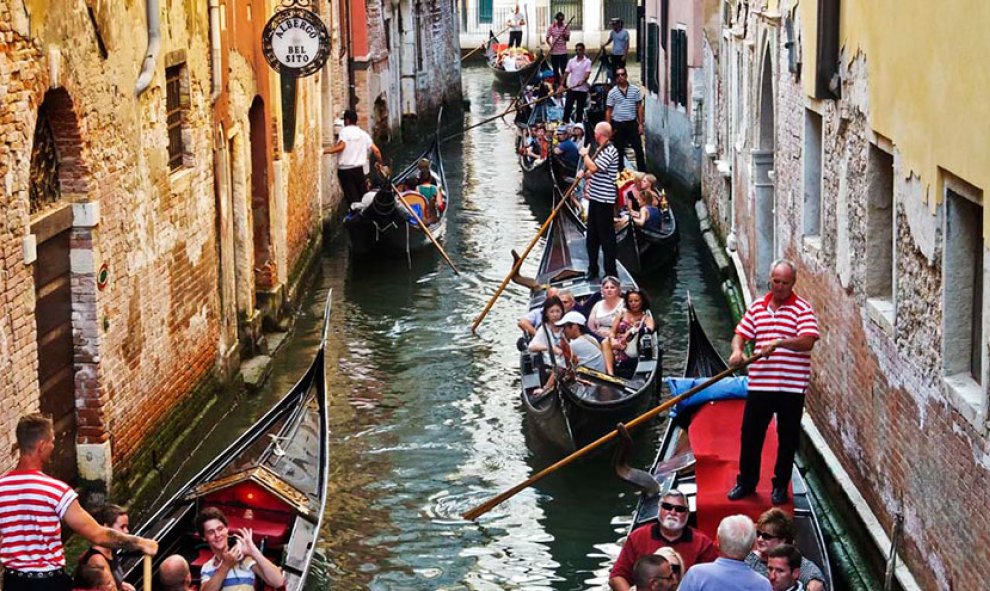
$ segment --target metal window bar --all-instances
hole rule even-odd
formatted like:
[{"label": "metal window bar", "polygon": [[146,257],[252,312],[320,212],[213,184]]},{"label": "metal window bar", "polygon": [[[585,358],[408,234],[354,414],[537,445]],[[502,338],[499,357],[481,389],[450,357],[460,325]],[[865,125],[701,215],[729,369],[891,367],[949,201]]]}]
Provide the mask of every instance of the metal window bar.
[{"label": "metal window bar", "polygon": [[168,164],[170,169],[174,170],[182,166],[184,149],[182,134],[182,128],[183,110],[181,97],[182,91],[182,76],[183,64],[166,68],[166,118],[168,138]]},{"label": "metal window bar", "polygon": [[[551,0],[550,5],[550,14],[551,20],[556,13],[560,12],[564,14],[566,23],[570,19],[570,31],[581,31],[583,28],[583,0]],[[545,34],[546,29],[545,26],[541,32]],[[545,25],[549,28],[549,22]]]},{"label": "metal window bar", "polygon": [[608,24],[611,19],[618,18],[622,20],[624,28],[635,31],[637,24],[637,4],[635,0],[605,0],[603,7],[603,19],[606,29],[610,28]]}]

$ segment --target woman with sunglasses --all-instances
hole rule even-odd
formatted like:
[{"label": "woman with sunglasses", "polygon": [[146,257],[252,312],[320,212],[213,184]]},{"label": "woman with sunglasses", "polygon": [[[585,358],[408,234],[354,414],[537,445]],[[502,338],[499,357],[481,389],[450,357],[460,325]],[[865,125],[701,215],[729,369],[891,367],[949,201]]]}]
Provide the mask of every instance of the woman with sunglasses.
[{"label": "woman with sunglasses", "polygon": [[[757,573],[767,576],[768,572],[767,562],[769,551],[784,544],[794,544],[796,532],[793,519],[784,511],[778,508],[771,508],[762,514],[756,523],[757,537],[752,551],[745,559],[746,564]],[[802,556],[799,579],[806,591],[823,591],[827,588],[824,583],[825,578],[818,566],[806,558]]]},{"label": "woman with sunglasses", "polygon": [[651,312],[649,299],[644,290],[635,288],[628,291],[624,297],[624,310],[618,322],[614,323],[608,337],[603,343],[603,352],[605,359],[607,373],[611,375],[631,375],[635,368],[638,353],[637,344],[641,331],[653,332],[657,329]]},{"label": "woman with sunglasses", "polygon": [[588,327],[599,340],[607,339],[610,335],[614,321],[622,315],[624,308],[620,281],[615,276],[607,276],[602,281],[601,288],[602,299],[593,306],[588,318]]},{"label": "woman with sunglasses", "polygon": [[684,572],[683,566],[684,562],[679,552],[670,546],[665,546],[658,549],[655,554],[663,556],[671,566],[674,579],[674,591],[678,588]]}]

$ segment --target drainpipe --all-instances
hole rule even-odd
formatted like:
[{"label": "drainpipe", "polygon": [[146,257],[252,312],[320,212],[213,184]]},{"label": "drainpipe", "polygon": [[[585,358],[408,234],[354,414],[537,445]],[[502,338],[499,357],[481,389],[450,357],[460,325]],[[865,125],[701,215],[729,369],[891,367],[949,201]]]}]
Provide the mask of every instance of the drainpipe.
[{"label": "drainpipe", "polygon": [[219,0],[209,0],[210,42],[212,81],[211,102],[214,104],[221,93],[222,82],[221,61],[222,56],[221,49],[220,24],[220,4]]},{"label": "drainpipe", "polygon": [[148,88],[152,80],[160,47],[160,7],[159,0],[146,0],[146,13],[148,40],[147,50],[136,85],[135,93],[138,97]]}]

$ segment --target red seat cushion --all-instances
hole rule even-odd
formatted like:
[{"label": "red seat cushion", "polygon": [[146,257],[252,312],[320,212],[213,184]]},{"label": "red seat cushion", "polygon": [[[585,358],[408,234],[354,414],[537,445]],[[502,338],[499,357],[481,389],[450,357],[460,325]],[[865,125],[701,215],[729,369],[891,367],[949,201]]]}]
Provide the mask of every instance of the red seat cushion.
[{"label": "red seat cushion", "polygon": [[208,548],[201,548],[197,557],[189,564],[194,567],[200,567],[208,561],[213,558],[213,552]]}]

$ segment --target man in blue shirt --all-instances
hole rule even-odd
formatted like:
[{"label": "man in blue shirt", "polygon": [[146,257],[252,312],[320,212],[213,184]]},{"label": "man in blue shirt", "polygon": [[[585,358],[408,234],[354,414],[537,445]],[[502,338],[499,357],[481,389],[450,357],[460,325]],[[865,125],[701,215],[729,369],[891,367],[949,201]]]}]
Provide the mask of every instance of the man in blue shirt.
[{"label": "man in blue shirt", "polygon": [[744,515],[733,515],[723,519],[718,528],[717,534],[721,556],[715,562],[698,564],[690,567],[683,579],[678,591],[772,591],[770,581],[750,569],[744,561],[756,538],[756,529],[751,519]]},{"label": "man in blue shirt", "polygon": [[576,173],[579,157],[579,147],[571,138],[571,134],[569,126],[561,125],[556,129],[556,136],[559,143],[554,148],[554,153],[569,175],[572,175]]},{"label": "man in blue shirt", "polygon": [[611,22],[613,29],[610,31],[608,40],[601,48],[603,52],[611,43],[612,47],[609,56],[608,78],[610,83],[613,81],[613,75],[616,69],[620,67],[625,68],[626,62],[626,56],[629,46],[629,32],[623,28],[623,21],[618,18],[612,18]]}]

